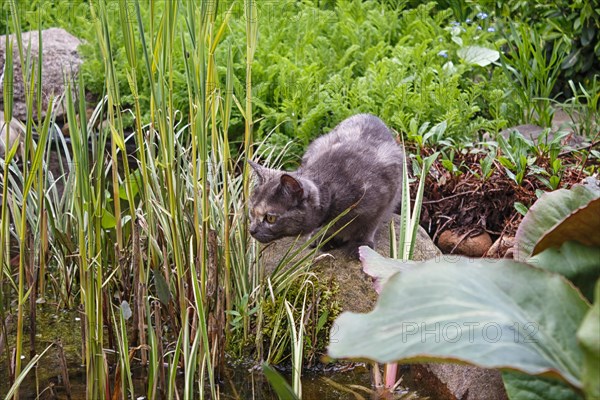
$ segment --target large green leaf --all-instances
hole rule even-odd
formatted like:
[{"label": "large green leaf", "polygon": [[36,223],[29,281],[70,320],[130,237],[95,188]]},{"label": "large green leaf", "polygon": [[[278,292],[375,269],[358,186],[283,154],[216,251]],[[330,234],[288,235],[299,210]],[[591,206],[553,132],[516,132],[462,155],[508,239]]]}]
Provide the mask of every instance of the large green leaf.
[{"label": "large green leaf", "polygon": [[[517,260],[525,260],[532,255],[536,244],[539,240],[559,226],[568,217],[579,210],[584,208],[594,200],[600,197],[600,189],[597,184],[592,183],[585,185],[577,185],[570,189],[562,189],[543,194],[533,205],[530,209],[520,225],[516,234],[516,241],[518,245],[516,248],[515,256]],[[598,236],[597,231],[591,233],[590,236]],[[565,238],[564,242],[572,239]]]},{"label": "large green leaf", "polygon": [[520,373],[507,371],[502,373],[505,388],[509,399],[522,400],[582,400],[582,397],[571,387],[563,382],[555,379],[532,376]]},{"label": "large green leaf", "polygon": [[330,336],[329,356],[336,358],[368,359],[383,363],[400,361],[455,360],[491,368],[508,368],[532,374],[543,374],[562,378],[574,386],[580,387],[582,354],[575,338],[576,330],[590,306],[576,289],[564,277],[510,260],[476,260],[453,256],[450,260],[432,260],[416,265],[408,271],[393,275],[384,287],[374,311],[367,314],[343,313],[337,320]]},{"label": "large green leaf", "polygon": [[585,391],[588,399],[600,399],[600,305],[600,280],[596,282],[595,297],[595,302],[592,308],[590,309],[577,333],[577,338],[580,343],[584,353],[583,374],[582,379]]},{"label": "large green leaf", "polygon": [[584,206],[579,208],[573,212],[552,229],[541,237],[536,244],[533,250],[533,255],[552,247],[559,247],[565,242],[570,240],[577,241],[583,244],[600,248],[600,198],[596,198]]},{"label": "large green leaf", "polygon": [[592,302],[595,282],[600,277],[600,247],[589,247],[577,242],[567,242],[558,248],[549,248],[533,257],[529,258],[527,263],[563,275],[579,288],[589,301]]}]

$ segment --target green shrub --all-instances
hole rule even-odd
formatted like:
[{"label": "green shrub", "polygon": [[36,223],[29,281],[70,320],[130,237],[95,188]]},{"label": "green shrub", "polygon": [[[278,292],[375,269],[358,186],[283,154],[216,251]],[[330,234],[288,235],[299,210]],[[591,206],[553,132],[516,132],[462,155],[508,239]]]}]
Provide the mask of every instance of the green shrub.
[{"label": "green shrub", "polygon": [[554,94],[561,92],[566,95],[570,95],[568,84],[569,79],[580,81],[587,86],[596,74],[600,74],[600,11],[599,7],[594,8],[594,2],[583,0],[554,0],[550,1],[542,0],[529,1],[517,0],[497,0],[480,2],[481,8],[488,8],[489,12],[506,21],[517,21],[532,28],[546,41],[546,49],[550,54],[557,46],[566,56],[560,67],[561,71],[559,78],[560,85],[556,89]]},{"label": "green shrub", "polygon": [[[280,6],[268,12],[270,19],[259,24],[261,34],[253,70],[254,96],[261,121],[257,128],[260,136],[276,130],[270,144],[281,147],[280,137],[296,138],[304,145],[349,115],[360,112],[369,112],[379,115],[395,129],[406,131],[413,120],[419,125],[428,122],[433,124],[446,120],[448,125],[445,135],[456,142],[471,141],[483,130],[497,131],[509,123],[517,121],[517,113],[510,114],[510,100],[497,92],[509,85],[506,77],[492,65],[482,66],[468,64],[457,55],[461,48],[476,45],[493,49],[501,44],[499,34],[474,25],[452,25],[452,13],[448,11],[435,12],[435,2],[405,10],[392,2],[358,1],[340,1],[335,8],[314,6],[309,3],[295,3],[293,7]],[[236,28],[229,40],[237,43]]]},{"label": "green shrub", "polygon": [[[63,28],[75,36],[87,39],[93,37],[92,27],[90,23],[91,17],[89,3],[85,0],[54,1],[50,0],[29,0],[27,1],[17,1],[18,5],[18,14],[20,17],[22,31],[27,31],[36,30],[39,28],[46,29],[52,27],[59,27]],[[6,22],[10,20],[10,1],[2,1],[0,4],[0,33],[10,32],[11,25]]]},{"label": "green shrub", "polygon": [[[494,65],[482,66],[468,64],[458,56],[460,48],[476,45],[493,49],[500,45],[498,34],[472,24],[452,24],[452,11],[435,11],[435,2],[406,10],[400,2],[388,2],[345,0],[335,4],[285,1],[259,3],[259,42],[253,66],[253,95],[257,134],[261,139],[270,135],[267,143],[276,148],[283,148],[290,140],[297,140],[286,161],[295,160],[310,141],[351,114],[362,112],[378,114],[396,130],[408,131],[410,123],[419,125],[447,121],[445,136],[450,142],[474,141],[480,132],[487,130],[497,131],[519,119],[503,89],[509,86],[506,78]],[[217,53],[233,50],[234,94],[243,104],[245,80],[245,48],[239,45],[245,42],[245,25],[242,3],[223,3],[217,18],[232,14],[224,45],[217,48]],[[103,63],[99,46],[94,40],[90,40],[80,48],[85,60],[82,71],[88,90],[101,95],[104,90]],[[173,104],[177,109],[186,110],[187,102],[183,42],[189,47],[187,35],[183,33],[172,50],[175,73],[173,77]],[[118,14],[115,9],[115,18],[111,18],[108,25],[115,65],[126,65],[125,49],[118,33]],[[136,76],[142,110],[149,110],[149,86],[140,62]],[[126,106],[133,103],[124,69],[116,69],[122,103]],[[231,122],[231,137],[233,141],[240,140],[243,132],[243,119],[238,109],[234,109]],[[149,3],[142,2],[140,6],[143,18],[149,15]],[[148,43],[160,27],[156,20],[153,32],[145,31]],[[154,15],[160,16],[164,3],[156,1]],[[80,31],[84,38],[96,33]],[[225,74],[222,66],[219,72],[221,81]],[[218,54],[218,58],[225,59],[225,54]],[[142,49],[137,48],[141,60]],[[145,122],[149,116],[141,115]]]},{"label": "green shrub", "polygon": [[[567,1],[555,0],[552,7],[538,0],[531,8],[526,2],[516,0],[475,3],[464,1],[441,1],[424,4],[412,1],[384,0],[297,1],[283,0],[257,3],[259,38],[253,66],[253,94],[255,128],[258,137],[276,149],[282,149],[291,141],[295,141],[284,164],[296,161],[306,145],[315,137],[332,128],[345,117],[358,112],[368,112],[380,115],[393,129],[409,133],[409,140],[419,139],[410,134],[412,126],[435,125],[445,121],[446,129],[437,139],[440,145],[454,144],[460,146],[478,141],[484,131],[497,132],[511,125],[525,122],[521,104],[512,92],[514,85],[497,61],[480,63],[465,59],[465,53],[474,48],[511,50],[506,44],[512,37],[506,23],[511,19],[531,25],[547,46],[560,46],[561,53],[569,52],[561,65],[564,69],[553,94],[564,87],[566,76],[591,76],[598,64],[598,41],[591,40],[597,36],[598,14],[588,3],[577,1],[567,7]],[[88,90],[99,95],[104,92],[104,73],[101,52],[96,40],[88,4],[82,0],[67,3],[72,7],[66,13],[61,2],[35,0],[27,4],[22,14],[24,29],[59,25],[87,41],[80,49],[85,60],[82,71]],[[227,59],[226,54],[231,48],[233,60],[234,95],[242,105],[245,97],[245,21],[242,1],[219,2],[218,21],[228,13],[232,16],[221,46],[216,49],[217,59]],[[179,110],[188,109],[183,42],[189,48],[189,35],[185,31],[179,34],[172,50],[174,72],[172,86],[173,105]],[[109,29],[114,65],[127,64],[123,40],[117,33],[119,24],[118,7],[109,6]],[[160,30],[160,18],[165,2],[140,2],[142,18],[147,19],[154,6],[155,23],[145,33],[147,43],[152,43]],[[136,76],[141,110],[149,110],[150,85],[143,70],[143,63],[138,63]],[[125,68],[116,68],[122,104],[126,107],[133,103]],[[231,142],[241,141],[244,125],[241,111],[234,106],[230,128]],[[225,66],[218,66],[218,80],[225,78]],[[131,117],[126,112],[124,124],[132,125]],[[142,59],[140,41],[136,39],[138,56]],[[187,122],[187,114],[182,110],[181,118]],[[146,112],[141,118],[147,123],[149,116]],[[137,26],[134,22],[134,34],[138,37]]]},{"label": "green shrub", "polygon": [[[497,19],[501,29],[504,23],[518,22],[528,26],[543,37],[546,42],[548,52],[552,52],[553,48],[558,47],[566,56],[561,66],[560,86],[555,93],[570,93],[567,84],[569,79],[579,80],[587,85],[594,76],[600,72],[600,9],[594,6],[594,2],[583,0],[570,1],[566,0],[536,0],[532,1],[516,0],[487,0],[475,2],[467,0],[438,0],[436,9],[441,10],[450,9],[457,21],[465,21],[476,18],[476,15],[487,14]],[[407,4],[411,7],[416,7],[420,2],[410,0]]]}]

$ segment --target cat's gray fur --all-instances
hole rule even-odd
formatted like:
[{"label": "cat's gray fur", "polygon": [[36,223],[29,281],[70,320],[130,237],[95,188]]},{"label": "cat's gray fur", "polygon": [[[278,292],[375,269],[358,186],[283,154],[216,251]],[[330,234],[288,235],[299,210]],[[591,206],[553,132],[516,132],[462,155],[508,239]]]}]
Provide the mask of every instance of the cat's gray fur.
[{"label": "cat's gray fur", "polygon": [[350,255],[357,256],[357,248],[362,245],[373,247],[375,234],[382,221],[387,220],[401,200],[403,153],[395,141],[391,132],[381,120],[373,115],[359,114],[344,120],[329,133],[318,138],[312,142],[302,160],[301,168],[294,172],[286,172],[267,168],[250,161],[258,180],[250,201],[250,233],[255,239],[265,243],[287,236],[312,233],[337,217],[348,208],[353,208],[328,230],[333,233],[352,220],[330,243],[334,247],[343,246]]}]

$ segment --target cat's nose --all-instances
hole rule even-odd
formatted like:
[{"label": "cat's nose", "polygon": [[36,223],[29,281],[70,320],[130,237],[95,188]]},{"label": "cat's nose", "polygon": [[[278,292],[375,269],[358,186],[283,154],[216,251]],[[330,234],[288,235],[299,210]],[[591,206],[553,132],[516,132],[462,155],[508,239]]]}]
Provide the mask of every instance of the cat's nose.
[{"label": "cat's nose", "polygon": [[258,230],[256,226],[250,226],[250,234],[254,236],[257,232]]}]

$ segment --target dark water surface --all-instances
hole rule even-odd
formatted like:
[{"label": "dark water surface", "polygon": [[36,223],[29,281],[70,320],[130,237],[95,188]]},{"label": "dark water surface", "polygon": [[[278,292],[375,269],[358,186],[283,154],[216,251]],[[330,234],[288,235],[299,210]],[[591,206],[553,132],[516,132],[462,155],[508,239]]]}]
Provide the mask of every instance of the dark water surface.
[{"label": "dark water surface", "polygon": [[[36,347],[39,354],[48,346],[58,340],[62,343],[64,354],[68,367],[68,376],[73,400],[85,399],[85,367],[82,363],[81,330],[80,312],[59,310],[50,305],[38,305]],[[364,364],[322,365],[318,369],[303,371],[302,380],[303,400],[337,400],[358,398],[349,391],[355,392],[366,399],[370,399],[371,382],[369,370]],[[237,399],[274,400],[279,399],[264,377],[260,369],[250,363],[236,360],[226,368],[219,385],[220,399]],[[31,371],[21,386],[21,399],[67,399],[60,360],[60,351],[55,344],[40,360],[38,368]],[[136,400],[147,399],[146,369],[132,361],[132,373]],[[3,350],[0,357],[0,398],[4,398],[10,387],[8,380],[7,361]],[[29,360],[28,319],[24,322],[25,332],[23,369]],[[110,387],[114,386],[114,368],[109,368],[110,373],[109,382]],[[14,347],[15,334],[10,334],[8,343],[11,349]],[[116,365],[112,352],[107,354],[109,365]],[[290,383],[291,375],[288,369],[281,372]],[[183,386],[182,375],[178,375],[178,388]]]}]

